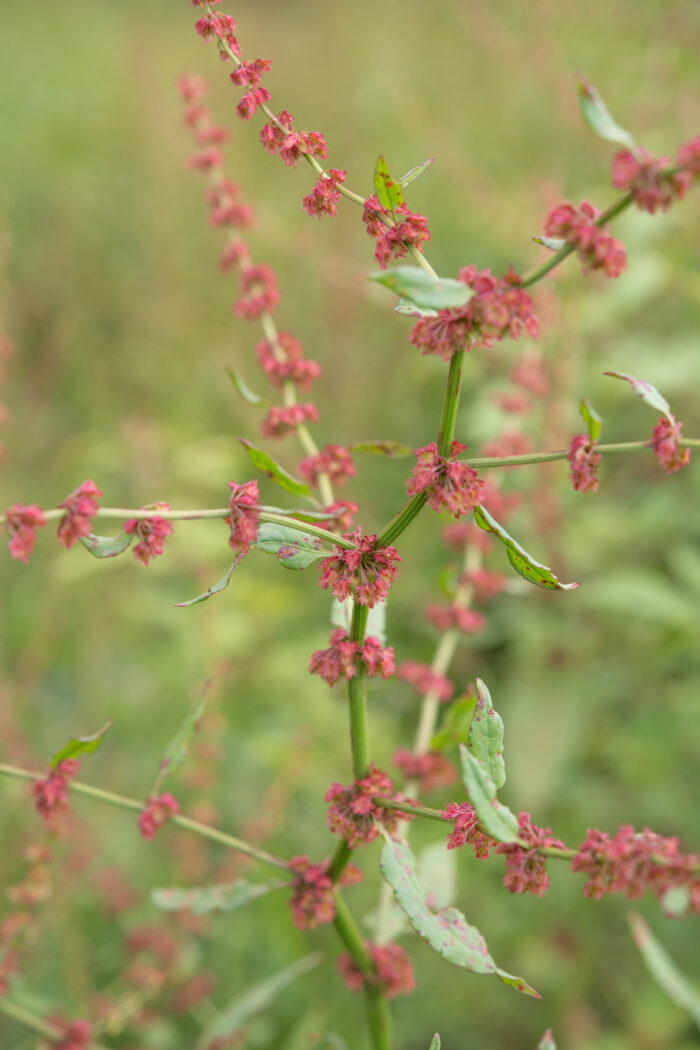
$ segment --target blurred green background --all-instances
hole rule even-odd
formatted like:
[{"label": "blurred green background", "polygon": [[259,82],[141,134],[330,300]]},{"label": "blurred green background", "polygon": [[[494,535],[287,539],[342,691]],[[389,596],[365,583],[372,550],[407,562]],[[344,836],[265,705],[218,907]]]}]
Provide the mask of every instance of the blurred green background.
[{"label": "blurred green background", "polygon": [[[321,364],[319,444],[382,437],[422,446],[437,433],[445,367],[409,345],[410,321],[391,312],[389,296],[362,280],[375,264],[357,209],[346,203],[335,220],[309,219],[299,203],[313,184],[306,166],[290,171],[258,146],[259,119],[242,125],[217,51],[194,35],[189,2],[0,4],[2,132],[0,155],[0,324],[17,345],[0,392],[11,413],[0,472],[0,503],[55,505],[86,477],[103,488],[105,505],[133,507],[163,498],[176,507],[223,505],[229,480],[251,476],[237,437],[259,438],[257,410],[238,400],[224,369],[235,364],[253,388],[265,392],[253,355],[259,329],[232,318],[233,279],[216,271],[220,236],[208,227],[201,177],[185,167],[191,146],[174,83],[182,71],[206,75],[215,116],[232,129],[227,168],[257,212],[249,240],[255,258],[277,268],[283,299],[276,317]],[[449,0],[338,4],[244,0],[233,7],[246,56],[270,58],[272,103],[328,137],[331,165],[348,169],[348,186],[367,194],[379,152],[397,175],[430,155],[437,161],[407,195],[411,208],[428,216],[432,233],[428,256],[438,272],[452,276],[460,265],[524,270],[539,258],[531,239],[558,198],[610,203],[609,146],[594,139],[579,117],[574,83],[579,73],[597,85],[616,117],[652,150],[669,154],[700,130],[697,74],[700,10],[694,2]],[[202,606],[173,608],[217,580],[228,563],[225,530],[213,522],[180,524],[164,555],[145,570],[130,555],[105,563],[59,547],[45,529],[29,567],[2,558],[0,725],[3,758],[40,768],[67,738],[115,720],[102,752],[83,763],[83,779],[143,798],[171,734],[207,679],[214,713],[191,769],[171,785],[187,812],[202,813],[286,856],[303,851],[318,859],[333,850],[322,797],[330,781],[351,779],[344,699],[305,673],[309,654],[328,638],[328,600],[313,572],[288,574],[260,555],[246,559],[226,592]],[[645,454],[604,460],[598,496],[574,494],[562,463],[510,474],[507,484],[529,496],[510,528],[527,549],[581,588],[553,595],[515,586],[490,605],[488,631],[461,648],[454,669],[460,688],[480,674],[506,723],[507,802],[575,846],[591,826],[647,825],[699,849],[700,475],[696,466],[670,478]],[[123,993],[124,934],[139,922],[162,922],[182,943],[179,977],[214,970],[218,985],[192,1014],[174,1014],[164,998],[143,1034],[103,1037],[113,1047],[174,1049],[192,1045],[208,1013],[316,946],[332,961],[295,984],[249,1029],[242,1046],[306,1050],[309,1032],[337,1031],[352,1050],[367,1048],[362,1006],[334,973],[334,931],[296,932],[279,895],[193,930],[157,913],[147,898],[152,886],[212,880],[233,871],[222,853],[169,830],[148,846],[138,838],[132,816],[75,798],[78,824],[69,840],[54,843],[54,894],[42,907],[42,938],[27,952],[19,993],[42,1013],[88,1014],[96,992]],[[552,890],[542,899],[509,895],[501,886],[502,860],[480,865],[464,852],[458,855],[460,907],[483,932],[500,966],[523,975],[544,994],[540,1003],[448,966],[415,937],[403,941],[415,960],[418,990],[394,1006],[399,1049],[425,1050],[438,1029],[446,1050],[530,1050],[549,1025],[565,1050],[688,1050],[700,1042],[693,1024],[650,980],[628,934],[625,900],[585,901],[580,878],[552,865]],[[553,393],[529,424],[536,448],[560,448],[581,426],[575,406],[588,395],[605,418],[604,441],[643,439],[655,424],[652,411],[603,370],[631,371],[661,388],[691,437],[700,435],[697,383],[700,342],[699,193],[661,217],[627,213],[615,227],[628,249],[629,269],[617,282],[583,277],[572,259],[542,289],[538,303]],[[426,512],[400,540],[404,565],[389,606],[389,636],[399,659],[430,659],[436,638],[421,614],[450,558],[440,540],[441,524]],[[468,356],[458,436],[475,449],[510,423],[494,402],[523,346],[508,341]],[[409,461],[366,458],[341,496],[360,502],[362,524],[372,532],[394,514],[403,497]],[[396,680],[371,690],[372,753],[380,766],[412,739],[418,704],[407,688]],[[23,877],[22,849],[47,837],[27,802],[26,784],[0,783],[3,886]],[[637,903],[686,973],[700,982],[697,918],[669,923],[653,899]],[[99,885],[115,866],[134,888],[136,903],[115,917],[106,913]],[[377,897],[376,849],[361,856],[366,881],[347,895],[358,915],[369,913]],[[22,1027],[0,1019],[2,1047],[32,1047]],[[297,453],[291,444],[267,446],[292,469]],[[413,832],[419,846],[439,837],[431,826]],[[264,481],[266,502],[286,501]]]}]

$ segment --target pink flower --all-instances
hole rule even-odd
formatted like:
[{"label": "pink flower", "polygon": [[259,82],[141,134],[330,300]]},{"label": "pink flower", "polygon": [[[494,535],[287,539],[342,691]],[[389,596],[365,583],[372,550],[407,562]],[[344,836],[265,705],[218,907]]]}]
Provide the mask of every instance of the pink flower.
[{"label": "pink flower", "polygon": [[272,405],[262,422],[261,429],[263,436],[267,438],[282,438],[306,422],[317,422],[319,417],[318,408],[312,403],[302,403],[288,406],[280,406]]},{"label": "pink flower", "polygon": [[278,334],[275,346],[265,339],[257,344],[256,353],[259,362],[274,386],[281,388],[286,381],[293,382],[300,390],[309,391],[313,382],[321,376],[321,366],[315,361],[304,358],[302,343],[288,332],[283,331]]},{"label": "pink flower", "polygon": [[310,216],[316,215],[320,218],[324,215],[335,215],[337,211],[337,205],[341,196],[341,192],[338,187],[346,180],[346,171],[335,169],[330,169],[330,175],[323,174],[319,179],[309,194],[303,198],[303,206]]},{"label": "pink flower", "polygon": [[36,809],[44,819],[50,819],[55,812],[66,808],[68,800],[68,784],[75,776],[79,767],[79,759],[66,759],[49,771],[45,778],[35,781],[32,788]]},{"label": "pink flower", "polygon": [[190,167],[196,170],[209,171],[215,168],[223,166],[224,160],[221,150],[214,147],[210,147],[199,151],[190,157],[188,163]]},{"label": "pink flower", "polygon": [[260,138],[263,147],[272,154],[278,153],[287,166],[295,167],[298,162],[303,155],[323,158],[327,157],[327,148],[325,140],[322,134],[317,132],[298,132],[293,129],[293,117],[286,111],[282,111],[276,118],[277,123],[266,124],[261,131]]},{"label": "pink flower", "polygon": [[59,506],[66,508],[66,513],[59,522],[57,533],[59,539],[67,549],[74,545],[80,537],[88,535],[91,530],[91,518],[96,514],[98,509],[97,500],[103,495],[93,482],[88,480],[71,493]]},{"label": "pink flower", "polygon": [[237,85],[256,87],[260,85],[262,74],[269,71],[271,64],[270,60],[256,59],[253,61],[245,61],[241,62],[230,76],[231,81]]},{"label": "pink flower", "polygon": [[267,88],[260,86],[250,90],[242,96],[237,105],[237,111],[241,119],[248,120],[254,115],[258,108],[266,103],[271,97]]},{"label": "pink flower", "polygon": [[380,987],[384,996],[388,999],[401,995],[409,994],[415,987],[415,979],[411,963],[403,948],[396,943],[379,946],[367,941],[368,947],[375,970],[374,974],[365,976],[349,954],[345,953],[338,958],[338,970],[346,985],[352,991],[360,991],[365,982]]},{"label": "pink flower", "polygon": [[229,133],[227,129],[214,123],[199,127],[196,133],[196,141],[201,145],[220,144],[227,141],[229,137]]},{"label": "pink flower", "polygon": [[[134,556],[146,566],[153,557],[162,555],[164,548],[164,542],[166,537],[172,534],[174,528],[169,522],[158,515],[145,519],[128,519],[124,525],[124,531],[128,534],[135,534],[139,540],[133,549]],[[157,505],[159,510],[169,510],[169,504],[162,503]]]},{"label": "pink flower", "polygon": [[545,857],[536,852],[539,847],[555,847],[566,849],[564,843],[552,837],[551,829],[542,829],[531,823],[529,813],[521,812],[518,818],[519,836],[527,845],[526,850],[514,843],[498,843],[494,851],[505,855],[507,870],[503,882],[512,894],[529,892],[541,897],[549,887],[550,881],[545,868]]},{"label": "pink flower", "polygon": [[395,222],[386,223],[381,221],[381,215],[389,219],[391,212],[380,205],[377,195],[372,195],[364,201],[363,218],[368,234],[376,240],[375,258],[381,268],[385,269],[389,261],[405,256],[409,248],[414,246],[418,251],[423,243],[431,239],[426,217],[412,212],[406,204],[398,205],[394,212]]},{"label": "pink flower", "polygon": [[240,191],[237,185],[227,178],[221,177],[207,192],[206,197],[210,210],[210,221],[213,226],[228,226],[232,228],[244,228],[250,226],[253,221],[253,212],[250,206],[237,200]]},{"label": "pink flower", "polygon": [[443,533],[445,542],[457,551],[464,552],[468,546],[474,546],[483,553],[487,553],[492,545],[490,537],[473,522],[465,523],[459,522],[446,526]]},{"label": "pink flower", "polygon": [[272,312],[279,302],[279,294],[276,275],[273,269],[265,264],[244,266],[241,271],[240,278],[241,295],[234,305],[234,314],[241,319],[257,319],[264,313]]},{"label": "pink flower", "polygon": [[480,503],[483,484],[476,471],[467,464],[456,461],[455,457],[464,452],[467,446],[456,441],[452,441],[450,458],[439,455],[436,442],[415,450],[417,463],[407,484],[408,495],[413,495],[424,491],[428,491],[428,504],[439,513],[443,506],[455,517],[461,517]]},{"label": "pink flower", "polygon": [[588,434],[578,434],[573,437],[570,444],[567,458],[570,466],[569,476],[576,491],[598,491],[599,483],[597,472],[602,455],[594,450],[598,442],[591,440]]},{"label": "pink flower", "polygon": [[153,839],[157,831],[170,817],[179,813],[180,809],[179,804],[175,798],[169,793],[164,793],[147,799],[145,806],[140,815],[138,821],[140,834],[145,839]]},{"label": "pink flower", "polygon": [[373,636],[367,636],[361,651],[361,659],[368,677],[381,677],[387,679],[395,673],[395,660],[393,647],[383,647],[378,639]]},{"label": "pink flower", "polygon": [[327,444],[321,452],[307,457],[300,462],[298,470],[302,478],[310,485],[314,487],[318,485],[319,475],[325,473],[333,484],[343,484],[348,478],[356,476],[356,469],[349,451],[345,448],[336,444]]},{"label": "pink flower", "polygon": [[336,546],[334,555],[321,561],[319,585],[324,589],[331,588],[334,595],[341,600],[351,596],[359,604],[371,607],[385,599],[392,583],[399,574],[395,564],[401,561],[398,551],[392,546],[377,547],[377,535],[362,537],[362,530],[358,528],[353,534],[346,534],[346,538],[354,540],[356,545],[353,549],[349,550]]},{"label": "pink flower", "polygon": [[668,474],[680,469],[690,462],[690,449],[680,446],[682,425],[684,424],[661,416],[653,431],[651,442],[654,452],[659,463]]},{"label": "pink flower", "polygon": [[45,526],[46,522],[43,511],[36,505],[25,506],[18,503],[9,508],[6,513],[6,525],[9,536],[8,549],[12,558],[27,563],[36,541],[36,528]]},{"label": "pink flower", "polygon": [[663,170],[671,165],[668,157],[657,158],[649,151],[638,147],[638,158],[628,150],[622,150],[615,155],[612,164],[612,182],[615,187],[631,194],[635,202],[639,208],[653,214],[657,209],[667,211],[675,199],[681,199],[689,185],[683,173],[668,173]]},{"label": "pink flower", "polygon": [[350,501],[341,500],[333,503],[324,508],[325,512],[332,516],[328,519],[319,523],[319,526],[329,530],[336,530],[341,533],[349,531],[352,525],[354,517],[358,510],[358,505]]},{"label": "pink flower", "polygon": [[242,554],[247,554],[257,538],[259,519],[259,491],[257,481],[249,481],[239,485],[233,482],[228,483],[231,490],[229,501],[231,512],[224,520],[230,526],[231,532],[228,545]]},{"label": "pink flower", "polygon": [[[333,922],[336,913],[334,882],[328,874],[328,861],[318,864],[311,864],[307,856],[298,856],[290,859],[288,866],[295,875],[290,903],[295,925],[302,930],[315,929],[318,925]],[[339,881],[339,885],[349,885],[362,880],[362,873],[352,864],[344,869]]]},{"label": "pink flower", "polygon": [[327,816],[329,830],[345,839],[351,848],[358,848],[368,845],[380,835],[377,823],[382,823],[391,834],[401,819],[406,819],[406,814],[400,814],[375,803],[374,799],[378,796],[388,797],[392,795],[393,788],[391,780],[386,773],[371,765],[367,776],[346,787],[338,783],[332,784],[325,796],[325,801],[330,803]]},{"label": "pink flower", "polygon": [[610,277],[618,277],[626,268],[626,252],[623,244],[610,235],[606,229],[596,225],[596,220],[601,212],[587,201],[583,201],[578,209],[568,202],[559,205],[550,211],[545,221],[544,231],[547,236],[563,238],[577,250],[583,266],[584,273],[594,270],[602,270]]},{"label": "pink flower", "polygon": [[238,239],[228,240],[219,258],[219,268],[224,272],[240,263],[247,258],[247,247],[244,241]]},{"label": "pink flower", "polygon": [[398,676],[401,680],[413,685],[419,695],[424,696],[430,693],[435,694],[440,701],[445,702],[450,700],[454,692],[454,687],[450,680],[443,674],[434,670],[427,664],[411,661],[405,661],[399,667]]},{"label": "pink flower", "polygon": [[465,634],[478,633],[486,627],[486,618],[483,613],[455,602],[444,604],[434,604],[428,607],[426,614],[427,619],[442,633],[452,629],[456,629]]},{"label": "pink flower", "polygon": [[506,581],[504,576],[482,567],[463,573],[459,578],[459,585],[471,585],[474,589],[474,601],[482,603],[504,591]]},{"label": "pink flower", "polygon": [[441,752],[431,751],[417,755],[407,749],[399,749],[394,754],[392,760],[393,764],[402,771],[406,779],[418,781],[419,789],[421,795],[448,785],[456,780],[457,774],[449,761]]},{"label": "pink flower", "polygon": [[544,368],[543,362],[540,356],[527,352],[511,369],[510,376],[511,381],[536,396],[546,396],[550,389],[550,383]]},{"label": "pink flower", "polygon": [[467,844],[471,845],[477,859],[485,859],[489,857],[491,848],[494,844],[493,840],[479,828],[477,815],[473,806],[469,802],[455,803],[449,803],[446,808],[440,811],[442,817],[454,821],[454,827],[448,838],[447,849],[458,849]]},{"label": "pink flower", "polygon": [[183,74],[177,78],[176,85],[179,93],[184,100],[188,102],[197,102],[206,95],[206,83],[203,77],[197,74]]},{"label": "pink flower", "polygon": [[235,36],[236,28],[236,22],[232,16],[224,14],[209,14],[195,22],[195,30],[206,41],[214,37],[226,42],[233,51],[238,54],[239,49],[237,40]]},{"label": "pink flower", "polygon": [[380,676],[386,679],[394,673],[394,651],[392,647],[383,648],[378,640],[372,636],[367,637],[363,646],[356,641],[350,641],[346,632],[342,627],[334,630],[330,638],[331,645],[328,649],[316,651],[310,659],[309,669],[311,674],[319,674],[330,686],[334,686],[340,678],[347,679],[356,676],[359,664],[363,666],[368,677]]},{"label": "pink flower", "polygon": [[50,1022],[61,1031],[61,1035],[57,1041],[52,1038],[51,1045],[51,1050],[88,1050],[92,1043],[92,1024],[87,1020],[81,1019],[71,1023],[58,1018],[53,1017]]},{"label": "pink flower", "polygon": [[678,164],[684,167],[686,170],[685,174],[692,180],[700,177],[700,135],[679,147],[677,156]]}]

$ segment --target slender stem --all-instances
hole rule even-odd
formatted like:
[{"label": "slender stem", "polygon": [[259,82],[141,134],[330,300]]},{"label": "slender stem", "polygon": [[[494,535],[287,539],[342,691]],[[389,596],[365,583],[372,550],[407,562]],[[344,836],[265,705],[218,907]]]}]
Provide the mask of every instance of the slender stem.
[{"label": "slender stem", "polygon": [[[352,757],[354,778],[359,781],[369,773],[369,747],[366,702],[366,678],[364,668],[358,659],[356,666],[356,674],[348,680]],[[369,611],[367,606],[354,603],[349,639],[362,645],[364,641]]]},{"label": "slender stem", "polygon": [[464,350],[456,351],[450,360],[447,382],[444,399],[440,430],[438,440],[438,453],[445,458],[449,456],[454,435],[459,404],[462,366],[464,354]]},{"label": "slender stem", "polygon": [[386,546],[393,543],[419,513],[427,501],[427,491],[418,493],[409,499],[401,510],[384,528],[379,534],[377,541],[378,546]]},{"label": "slender stem", "polygon": [[[182,815],[178,814],[170,817],[170,822],[182,828],[226,846],[235,851],[251,857],[266,865],[279,869],[288,870],[287,864],[281,859],[225,832]],[[69,783],[70,791],[93,798],[119,808],[140,812],[145,808],[143,801],[118,794],[77,781]],[[43,780],[42,774],[6,764],[0,764],[0,774],[30,781]]]},{"label": "slender stem", "polygon": [[[18,1004],[3,996],[0,1000],[0,1011],[12,1018],[53,1041],[59,1041],[65,1034],[60,1027],[47,1021],[27,1008]],[[109,1050],[104,1045],[92,1039],[88,1045],[93,1050]]]},{"label": "slender stem", "polygon": [[338,845],[334,854],[328,866],[327,872],[333,882],[337,882],[345,868],[352,854],[352,849],[345,840],[341,840]]},{"label": "slender stem", "polygon": [[387,798],[374,797],[373,802],[385,808],[394,810],[418,817],[422,817],[443,823],[453,824],[454,821],[441,815],[440,811],[432,808],[391,799]]},{"label": "slender stem", "polygon": [[[358,927],[342,896],[336,894],[336,914],[334,925],[355,963],[366,978],[372,978],[375,974],[373,963],[366,944]],[[364,987],[369,1024],[374,1050],[392,1050],[393,1045],[391,1017],[386,1000],[378,986],[365,980]]]}]

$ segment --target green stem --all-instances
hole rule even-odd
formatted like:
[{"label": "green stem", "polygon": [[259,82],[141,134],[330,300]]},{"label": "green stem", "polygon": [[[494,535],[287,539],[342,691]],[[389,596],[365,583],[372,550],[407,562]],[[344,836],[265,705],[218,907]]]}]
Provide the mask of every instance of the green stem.
[{"label": "green stem", "polygon": [[456,421],[459,405],[462,366],[464,354],[464,350],[459,350],[453,354],[450,362],[443,406],[440,430],[438,440],[438,453],[444,457],[449,457],[454,436]]},{"label": "green stem", "polygon": [[352,853],[352,849],[345,840],[341,840],[338,845],[334,854],[328,866],[327,871],[333,882],[337,882],[348,863]]},{"label": "green stem", "polygon": [[377,546],[386,546],[393,543],[419,513],[427,501],[427,492],[423,491],[411,497],[401,510],[384,528],[377,537]]},{"label": "green stem", "polygon": [[[58,1026],[45,1020],[35,1013],[3,996],[0,1000],[0,1011],[12,1018],[53,1041],[58,1041],[63,1037],[64,1033]],[[109,1050],[104,1045],[92,1039],[88,1045],[93,1050]]]},{"label": "green stem", "polygon": [[395,810],[415,816],[422,817],[443,823],[453,824],[454,821],[441,815],[440,811],[432,808],[385,798],[376,797],[372,800],[377,804],[385,808]]},{"label": "green stem", "polygon": [[[366,702],[366,679],[364,668],[357,660],[357,673],[348,680],[351,739],[353,770],[355,781],[364,778],[369,773],[369,747]],[[353,610],[349,639],[363,646],[369,611],[368,606],[355,603]]]},{"label": "green stem", "polygon": [[[336,898],[336,916],[334,922],[335,927],[353,960],[366,978],[372,978],[376,973],[366,944],[356,923],[343,898],[337,893]],[[391,1016],[386,1000],[378,986],[365,980],[364,988],[369,1024],[374,1050],[392,1050],[393,1046]]]}]

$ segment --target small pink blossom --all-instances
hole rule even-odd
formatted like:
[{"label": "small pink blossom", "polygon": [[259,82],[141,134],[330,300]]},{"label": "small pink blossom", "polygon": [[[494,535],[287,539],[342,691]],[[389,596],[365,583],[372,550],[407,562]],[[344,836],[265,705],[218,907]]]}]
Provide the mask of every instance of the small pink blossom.
[{"label": "small pink blossom", "polygon": [[[128,534],[135,534],[138,540],[133,549],[134,556],[146,566],[152,558],[163,554],[165,538],[173,533],[173,527],[169,522],[158,515],[145,519],[128,519],[124,525],[124,531]],[[166,511],[170,509],[167,503],[158,504],[158,509]]]},{"label": "small pink blossom", "polygon": [[486,627],[486,618],[483,613],[455,602],[444,604],[433,604],[427,608],[426,617],[439,631],[444,632],[454,629],[466,634],[478,633]]},{"label": "small pink blossom", "polygon": [[145,839],[154,839],[157,831],[170,817],[179,813],[180,809],[179,804],[175,798],[170,793],[163,793],[148,799],[139,817],[138,823],[141,836]]},{"label": "small pink blossom", "polygon": [[87,1019],[81,1019],[71,1023],[58,1018],[52,1017],[51,1022],[61,1033],[60,1038],[51,1040],[51,1050],[89,1050],[93,1042],[92,1025]]},{"label": "small pink blossom", "polygon": [[232,239],[227,242],[220,255],[218,264],[220,269],[224,272],[236,266],[246,260],[248,255],[246,243],[239,239]]},{"label": "small pink blossom", "polygon": [[484,457],[503,458],[527,454],[532,451],[532,442],[528,436],[518,430],[506,430],[496,438],[484,444],[481,451]]},{"label": "small pink blossom", "polygon": [[378,639],[373,636],[367,636],[361,651],[361,659],[368,677],[380,677],[387,679],[395,673],[395,659],[393,647],[383,647]]},{"label": "small pink blossom", "polygon": [[318,674],[332,687],[342,678],[346,680],[357,675],[358,667],[362,666],[367,676],[389,678],[395,670],[393,647],[382,647],[378,639],[369,635],[362,646],[356,641],[351,641],[342,626],[333,631],[330,638],[331,646],[327,649],[314,652],[310,660],[309,669],[311,674]]},{"label": "small pink blossom", "polygon": [[304,358],[302,342],[288,332],[283,331],[278,334],[275,346],[266,340],[259,341],[256,348],[256,355],[260,364],[273,385],[281,388],[285,382],[293,382],[298,389],[307,392],[311,389],[312,383],[321,376],[321,368],[317,361]]},{"label": "small pink blossom", "polygon": [[398,668],[398,678],[412,685],[422,697],[432,693],[442,702],[448,702],[454,694],[454,687],[451,681],[443,674],[432,669],[428,664],[412,661],[405,661]]},{"label": "small pink blossom", "polygon": [[412,212],[406,204],[398,205],[394,211],[395,222],[382,223],[381,216],[388,220],[392,213],[380,204],[376,195],[372,195],[364,201],[362,217],[367,229],[368,234],[376,240],[375,258],[381,268],[385,269],[389,261],[405,256],[411,246],[419,251],[422,244],[431,239],[426,217]]},{"label": "small pink blossom", "polygon": [[449,458],[439,455],[436,442],[415,450],[417,463],[407,484],[407,491],[410,496],[427,490],[429,506],[438,512],[444,507],[455,517],[459,517],[467,513],[480,503],[483,484],[476,471],[466,463],[457,461],[456,457],[466,450],[467,445],[453,440]]},{"label": "small pink blossom", "polygon": [[55,812],[66,808],[68,801],[68,786],[70,781],[74,779],[79,767],[79,759],[66,759],[49,771],[46,777],[35,781],[32,788],[36,809],[44,819],[50,819]]},{"label": "small pink blossom", "polygon": [[499,408],[506,413],[515,415],[522,414],[526,414],[532,409],[532,403],[529,397],[525,394],[519,391],[506,391],[496,395],[494,399]]},{"label": "small pink blossom", "polygon": [[240,273],[240,281],[241,295],[234,305],[234,314],[240,319],[257,319],[264,313],[272,312],[279,302],[279,294],[276,275],[271,266],[264,264],[244,266]]},{"label": "small pink blossom", "polygon": [[223,166],[224,160],[222,152],[215,147],[210,147],[201,150],[192,155],[189,159],[188,163],[190,167],[196,170],[207,171]]},{"label": "small pink blossom", "polygon": [[681,432],[683,424],[665,417],[661,417],[653,431],[651,442],[652,447],[659,463],[667,473],[675,472],[688,464],[690,460],[690,449],[681,446]]},{"label": "small pink blossom", "polygon": [[232,16],[225,14],[208,14],[194,24],[196,32],[206,41],[215,37],[225,42],[237,55],[239,51],[238,42],[235,35],[236,29],[236,21]]},{"label": "small pink blossom", "polygon": [[324,215],[335,215],[337,211],[337,205],[341,196],[338,186],[346,181],[346,171],[335,169],[330,169],[330,173],[321,176],[309,194],[303,198],[303,207],[311,217],[315,215],[320,218]]},{"label": "small pink blossom", "polygon": [[626,254],[624,245],[616,239],[603,227],[596,225],[596,221],[601,212],[587,201],[583,201],[578,209],[568,202],[559,205],[550,211],[545,221],[544,231],[547,236],[562,238],[575,247],[581,260],[584,273],[594,270],[602,270],[610,277],[619,277],[626,267]]},{"label": "small pink blossom", "polygon": [[97,500],[103,495],[93,482],[88,480],[83,483],[67,497],[59,506],[66,509],[66,513],[61,519],[58,526],[57,534],[60,541],[67,548],[73,546],[81,537],[89,534],[91,530],[91,519],[98,511]]},{"label": "small pink blossom", "polygon": [[198,144],[203,145],[221,144],[227,141],[229,137],[229,133],[227,129],[221,126],[212,123],[199,127],[196,132],[196,140]]},{"label": "small pink blossom", "polygon": [[550,383],[545,370],[542,358],[538,355],[531,353],[527,353],[511,368],[510,377],[512,382],[536,396],[546,396],[550,389]]},{"label": "small pink blossom", "polygon": [[248,553],[257,536],[259,521],[259,491],[257,481],[249,481],[239,485],[233,482],[228,483],[232,491],[229,499],[230,513],[224,520],[229,525],[231,532],[229,539],[229,546],[238,551],[243,555]]},{"label": "small pink blossom", "polygon": [[261,86],[252,89],[245,93],[240,99],[237,105],[237,111],[241,119],[248,120],[256,113],[259,108],[272,98],[267,88]]},{"label": "small pink blossom", "polygon": [[346,538],[354,540],[356,546],[350,550],[336,546],[334,555],[321,561],[319,585],[324,589],[331,588],[333,595],[342,600],[350,596],[359,604],[371,607],[385,599],[392,583],[399,574],[395,564],[402,560],[394,546],[377,547],[377,535],[362,536],[362,530],[358,528],[353,534],[346,534]]},{"label": "small pink blossom", "polygon": [[417,780],[421,795],[428,793],[450,784],[457,779],[457,775],[451,763],[441,752],[433,751],[417,754],[405,749],[399,749],[394,754],[392,760],[393,764],[402,771],[407,780]]},{"label": "small pink blossom", "polygon": [[667,211],[675,199],[683,198],[688,185],[683,173],[665,172],[670,165],[670,160],[666,157],[657,158],[651,152],[639,147],[635,156],[628,150],[622,150],[615,155],[612,164],[612,182],[615,187],[631,194],[635,202],[639,208],[652,214],[658,209]]},{"label": "small pink blossom", "polygon": [[[314,929],[319,925],[333,922],[336,913],[335,886],[328,872],[328,861],[313,865],[307,856],[297,856],[290,859],[288,866],[295,875],[290,903],[295,925],[301,930]],[[362,873],[352,864],[344,869],[339,881],[339,885],[349,885],[362,880]]]},{"label": "small pink blossom", "polygon": [[238,200],[239,192],[239,187],[227,178],[223,177],[207,190],[206,198],[210,209],[210,221],[213,226],[228,226],[232,228],[244,228],[253,224],[253,212],[251,207]]},{"label": "small pink blossom", "polygon": [[351,501],[342,500],[332,503],[324,508],[325,512],[332,516],[327,520],[319,522],[319,526],[329,530],[336,530],[341,533],[350,531],[354,517],[357,513],[358,509],[358,505]]},{"label": "small pink blossom", "polygon": [[469,802],[455,803],[449,803],[446,808],[440,811],[442,817],[453,821],[454,826],[448,837],[447,849],[458,849],[467,844],[471,846],[477,859],[485,859],[489,857],[491,848],[494,844],[493,840],[479,828],[477,815],[473,806]]},{"label": "small pink blossom", "polygon": [[679,147],[677,156],[678,164],[686,169],[685,174],[690,180],[700,178],[700,136],[698,136]]},{"label": "small pink blossom", "polygon": [[376,972],[371,975],[364,975],[350,955],[344,952],[338,959],[338,970],[347,987],[352,991],[360,991],[366,982],[380,988],[384,997],[389,999],[412,992],[415,987],[415,978],[411,962],[403,948],[396,943],[379,946],[367,941],[367,946]]},{"label": "small pink blossom", "polygon": [[230,75],[231,81],[239,86],[247,86],[256,87],[260,85],[262,74],[269,71],[271,64],[270,60],[256,59],[253,61],[242,61]]},{"label": "small pink blossom", "polygon": [[298,132],[293,129],[293,117],[286,111],[282,111],[276,118],[277,123],[266,124],[261,131],[260,138],[263,147],[272,154],[278,154],[287,166],[295,167],[302,156],[307,155],[314,157],[327,158],[327,146],[323,135],[318,132]]},{"label": "small pink blossom", "polygon": [[393,788],[392,781],[386,773],[371,765],[367,776],[346,787],[338,783],[332,784],[325,796],[325,802],[330,803],[327,816],[327,821],[330,831],[342,837],[352,849],[367,846],[378,837],[380,833],[377,824],[381,822],[390,834],[395,830],[400,820],[406,819],[406,815],[379,805],[373,800],[377,797],[392,797]]},{"label": "small pink blossom", "polygon": [[176,85],[179,93],[184,100],[188,102],[197,102],[206,95],[206,83],[203,77],[197,74],[183,74],[177,78]]},{"label": "small pink blossom", "polygon": [[522,893],[529,892],[541,897],[549,887],[550,881],[545,866],[546,858],[536,851],[541,847],[554,847],[565,849],[564,843],[552,837],[551,829],[543,829],[531,823],[529,813],[521,812],[518,817],[519,837],[528,845],[525,849],[513,843],[500,843],[495,846],[495,853],[505,854],[507,871],[502,882],[511,893]]},{"label": "small pink blossom", "polygon": [[319,476],[324,473],[333,484],[343,484],[347,479],[356,476],[356,469],[349,451],[342,446],[335,444],[327,444],[321,452],[307,457],[300,462],[298,470],[301,477],[310,485],[314,487],[318,485]]},{"label": "small pink blossom", "polygon": [[317,422],[319,418],[318,408],[312,403],[308,402],[286,406],[272,405],[261,424],[261,430],[264,437],[269,438],[279,438],[284,437],[301,425],[310,422]]},{"label": "small pink blossom", "polygon": [[595,451],[597,442],[592,440],[588,434],[577,434],[571,440],[567,457],[570,467],[569,476],[575,490],[584,492],[588,491],[597,492],[599,485],[597,470],[602,456]]},{"label": "small pink blossom", "polygon": [[46,522],[43,511],[36,505],[25,506],[21,504],[15,504],[6,511],[6,526],[9,536],[8,549],[12,558],[27,563],[34,547],[36,540],[36,529],[45,526]]}]

